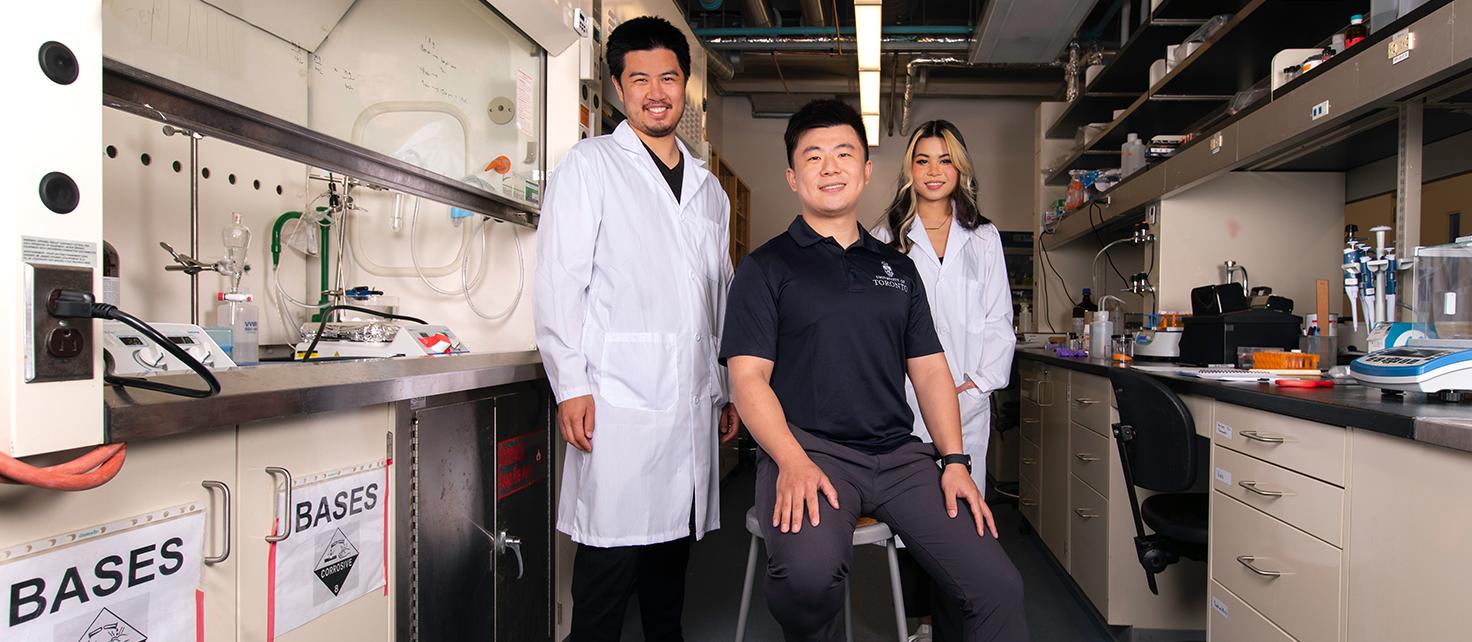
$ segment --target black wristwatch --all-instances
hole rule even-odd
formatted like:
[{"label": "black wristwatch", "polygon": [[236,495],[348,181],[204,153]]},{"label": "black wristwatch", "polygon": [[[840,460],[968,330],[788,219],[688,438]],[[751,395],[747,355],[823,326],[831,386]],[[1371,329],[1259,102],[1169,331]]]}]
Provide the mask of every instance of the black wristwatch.
[{"label": "black wristwatch", "polygon": [[964,465],[969,475],[972,471],[972,459],[969,454],[959,453],[955,453],[940,457],[942,469],[952,464],[959,464]]}]

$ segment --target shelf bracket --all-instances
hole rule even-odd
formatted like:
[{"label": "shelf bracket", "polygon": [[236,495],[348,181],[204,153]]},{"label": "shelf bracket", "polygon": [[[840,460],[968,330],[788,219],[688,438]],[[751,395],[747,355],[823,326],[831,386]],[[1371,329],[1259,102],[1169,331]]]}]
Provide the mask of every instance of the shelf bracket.
[{"label": "shelf bracket", "polygon": [[1422,182],[1424,164],[1422,156],[1424,137],[1424,103],[1416,101],[1399,104],[1396,205],[1395,218],[1395,242],[1400,256],[1413,256],[1413,250],[1420,242]]}]

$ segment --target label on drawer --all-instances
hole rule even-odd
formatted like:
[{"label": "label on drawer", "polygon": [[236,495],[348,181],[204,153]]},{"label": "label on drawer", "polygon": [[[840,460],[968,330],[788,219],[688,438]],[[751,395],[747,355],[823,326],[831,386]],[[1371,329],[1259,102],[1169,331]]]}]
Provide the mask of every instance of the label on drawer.
[{"label": "label on drawer", "polygon": [[1211,601],[1212,608],[1220,615],[1224,618],[1229,618],[1229,611],[1227,605],[1221,600],[1215,596],[1212,596]]},{"label": "label on drawer", "polygon": [[201,623],[198,610],[206,512],[200,504],[188,504],[56,536],[0,552],[0,606],[0,639],[18,642],[58,642],[194,640]]},{"label": "label on drawer", "polygon": [[383,588],[386,580],[388,471],[385,461],[379,461],[315,475],[294,482],[290,495],[278,491],[277,502],[291,501],[290,524],[280,526],[289,537],[270,545],[268,556],[269,590],[266,640],[302,626],[362,596]]},{"label": "label on drawer", "polygon": [[1215,425],[1216,434],[1229,441],[1233,438],[1234,432],[1233,428],[1229,425],[1218,420]]},{"label": "label on drawer", "polygon": [[1232,483],[1233,477],[1231,471],[1217,466],[1215,469],[1215,477],[1217,481],[1230,486]]}]

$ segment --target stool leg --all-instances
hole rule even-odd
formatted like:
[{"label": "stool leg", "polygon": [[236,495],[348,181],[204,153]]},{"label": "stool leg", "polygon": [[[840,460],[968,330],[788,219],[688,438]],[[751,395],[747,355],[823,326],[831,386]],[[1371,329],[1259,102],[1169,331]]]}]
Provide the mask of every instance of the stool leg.
[{"label": "stool leg", "polygon": [[758,536],[752,535],[750,542],[748,558],[746,569],[742,597],[740,603],[735,642],[743,642],[745,633],[753,588],[758,549]]},{"label": "stool leg", "polygon": [[846,638],[847,642],[854,642],[853,623],[851,593],[850,577],[845,579],[845,592],[844,613]]},{"label": "stool leg", "polygon": [[892,537],[886,543],[893,603],[897,622],[898,642],[907,642],[908,636],[903,597],[895,541]]}]

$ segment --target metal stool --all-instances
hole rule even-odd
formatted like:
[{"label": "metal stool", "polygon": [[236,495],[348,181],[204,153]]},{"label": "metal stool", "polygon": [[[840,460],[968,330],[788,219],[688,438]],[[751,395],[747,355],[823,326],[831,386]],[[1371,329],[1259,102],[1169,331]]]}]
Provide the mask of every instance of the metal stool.
[{"label": "metal stool", "polygon": [[[853,546],[869,544],[886,546],[887,552],[891,587],[896,620],[898,642],[905,642],[908,637],[894,534],[887,525],[871,517],[858,518],[853,536]],[[736,642],[743,642],[750,605],[758,554],[758,540],[762,538],[761,526],[753,506],[745,515],[746,530],[752,535],[750,543],[743,590],[739,611],[736,638]],[[850,578],[845,580],[845,628],[848,642],[853,642]]]}]

